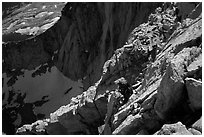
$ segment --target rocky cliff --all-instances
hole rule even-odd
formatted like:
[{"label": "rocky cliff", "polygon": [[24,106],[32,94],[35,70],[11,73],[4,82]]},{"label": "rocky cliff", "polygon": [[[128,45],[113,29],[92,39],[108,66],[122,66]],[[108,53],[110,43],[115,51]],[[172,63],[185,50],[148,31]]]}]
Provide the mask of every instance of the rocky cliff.
[{"label": "rocky cliff", "polygon": [[[63,9],[61,17],[55,25],[39,35],[36,32],[35,36],[18,42],[8,42],[3,44],[3,76],[5,76],[3,91],[3,117],[7,117],[11,122],[9,126],[5,121],[3,133],[11,125],[16,127],[27,124],[17,130],[17,134],[171,134],[175,133],[194,134],[201,134],[203,127],[199,125],[201,120],[202,101],[201,97],[202,87],[202,37],[201,39],[202,31],[201,3],[178,3],[174,4],[164,3],[67,3]],[[34,115],[27,118],[22,113],[29,110]],[[28,86],[22,85],[31,78],[34,86]],[[165,126],[165,124],[173,124],[180,121],[178,124]],[[120,84],[121,76],[125,84]],[[5,115],[14,110],[13,115]],[[37,119],[41,119],[30,125],[26,125],[35,121]],[[190,8],[186,11],[184,6]],[[42,81],[47,81],[39,86]],[[61,98],[60,102],[57,98]],[[37,80],[39,83],[35,84]]]},{"label": "rocky cliff", "polygon": [[[3,22],[3,108],[3,122],[4,132],[9,133],[14,133],[16,127],[33,122],[38,119],[44,118],[61,106],[70,102],[71,97],[78,95],[98,80],[102,72],[102,67],[104,63],[113,53],[115,49],[122,46],[131,30],[136,26],[147,20],[148,15],[157,7],[162,3],[150,3],[146,4],[138,3],[67,3],[61,13],[61,10],[65,3],[39,3],[17,4],[13,7],[6,6]],[[26,112],[31,115],[29,117],[23,114]],[[143,9],[147,9],[142,13]]]}]

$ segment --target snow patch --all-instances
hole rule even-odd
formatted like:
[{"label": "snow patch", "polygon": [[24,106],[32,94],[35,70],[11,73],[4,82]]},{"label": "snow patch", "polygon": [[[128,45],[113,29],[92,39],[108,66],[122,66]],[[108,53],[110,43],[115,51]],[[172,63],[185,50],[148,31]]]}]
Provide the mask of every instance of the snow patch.
[{"label": "snow patch", "polygon": [[14,32],[24,34],[28,32],[30,29],[30,27],[26,27],[28,28],[20,29],[19,29]]},{"label": "snow patch", "polygon": [[46,24],[41,27],[42,30],[46,30],[53,26],[60,18],[61,17],[55,17],[57,18],[53,18],[51,21],[51,23]]},{"label": "snow patch", "polygon": [[54,12],[49,12],[48,15],[50,15],[54,14]]},{"label": "snow patch", "polygon": [[45,9],[46,7],[47,6],[43,6],[42,9]]},{"label": "snow patch", "polygon": [[16,21],[10,24],[8,28],[7,26],[7,30],[11,29],[11,28],[17,24],[18,20],[16,20]]},{"label": "snow patch", "polygon": [[54,51],[54,54],[57,54],[58,52],[58,50]]},{"label": "snow patch", "polygon": [[54,23],[60,19],[60,17],[56,17],[51,20],[54,22]]},{"label": "snow patch", "polygon": [[19,25],[25,25],[27,23],[23,22]]},{"label": "snow patch", "polygon": [[45,16],[45,15],[49,15],[48,16],[53,14],[55,12],[42,12],[38,14],[34,17],[37,18],[41,18]]},{"label": "snow patch", "polygon": [[40,12],[42,13],[38,13],[35,17],[36,18],[40,18],[48,14],[46,13],[48,12]]},{"label": "snow patch", "polygon": [[38,9],[36,8],[32,8],[34,9],[28,9],[28,11],[33,11]]},{"label": "snow patch", "polygon": [[17,31],[14,32],[23,34],[28,35],[36,35],[40,28],[38,27],[33,27],[32,29],[29,27],[22,29],[15,30]]}]

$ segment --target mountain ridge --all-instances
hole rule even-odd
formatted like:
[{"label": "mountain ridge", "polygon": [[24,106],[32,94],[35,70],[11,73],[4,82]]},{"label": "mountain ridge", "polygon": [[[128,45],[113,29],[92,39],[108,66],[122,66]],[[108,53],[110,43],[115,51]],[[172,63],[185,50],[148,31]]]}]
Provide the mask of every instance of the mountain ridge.
[{"label": "mountain ridge", "polygon": [[[173,100],[170,98],[165,102],[160,94],[171,94],[171,90],[166,93],[161,90],[157,89],[160,84],[168,81],[167,77],[173,75],[176,79],[183,76],[182,71],[177,73],[182,75],[175,75],[174,66],[167,66],[169,57],[173,57],[182,51],[187,57],[188,52],[192,50],[191,57],[196,60],[200,52],[199,45],[201,42],[199,29],[201,16],[197,17],[200,13],[193,15],[194,19],[185,19],[187,12],[181,12],[179,16],[183,19],[181,26],[178,22],[172,4],[164,3],[163,11],[159,8],[160,3],[156,3],[151,10],[143,14],[144,18],[148,19],[148,22],[141,24],[143,19],[135,23],[134,18],[139,20],[141,15],[134,14],[130,15],[132,7],[139,7],[134,10],[143,9],[140,3],[119,4],[95,3],[67,3],[62,12],[62,16],[54,26],[38,36],[32,39],[27,40],[24,47],[28,46],[28,44],[37,42],[37,46],[33,51],[41,49],[43,54],[36,53],[33,55],[40,55],[39,60],[33,61],[37,64],[28,61],[31,66],[24,64],[17,64],[22,61],[17,60],[16,64],[12,64],[12,59],[7,56],[9,50],[14,45],[5,44],[2,52],[6,51],[3,55],[4,60],[3,65],[8,70],[2,71],[8,73],[10,68],[23,68],[33,70],[38,64],[45,63],[44,65],[41,65],[39,70],[32,74],[33,77],[44,75],[44,71],[52,72],[52,67],[56,66],[64,75],[73,80],[81,78],[83,85],[83,90],[79,92],[77,97],[71,99],[74,95],[69,95],[71,100],[67,106],[62,107],[50,115],[50,118],[38,121],[30,125],[26,125],[18,129],[18,134],[99,134],[98,127],[103,125],[104,120],[108,117],[114,118],[116,123],[112,125],[105,124],[100,134],[146,134],[151,134],[160,129],[164,119],[169,119],[165,117],[171,110],[171,106],[166,110],[160,111],[161,103],[168,105]],[[111,110],[110,101],[107,97],[110,95],[104,92],[107,90],[117,92],[117,85],[113,82],[123,76],[134,90],[132,95],[127,103],[122,106],[114,116],[107,114]],[[126,13],[123,9],[124,7],[128,13],[126,19],[134,19],[124,25],[126,32],[118,36],[113,34],[116,30],[113,26],[118,20],[117,15],[124,14],[126,17]],[[166,54],[173,46],[177,46],[171,40],[178,36],[186,32],[185,26],[188,30],[195,28],[196,35],[187,35],[182,46],[172,50],[175,54]],[[91,27],[82,28],[88,24],[93,27],[98,25],[102,27],[102,33],[99,37],[102,41],[97,47],[89,46],[89,40],[96,40],[91,36],[93,31],[94,36],[98,37],[96,30],[85,30]],[[88,19],[83,26],[85,18],[90,12],[94,13],[90,18],[94,19],[99,18],[98,24],[91,24]],[[156,123],[152,129],[148,122],[136,131],[133,132],[132,128],[136,128],[149,119],[148,115],[154,115],[150,118],[150,122]],[[10,83],[15,85],[15,81],[21,75],[21,71],[15,76],[18,69],[14,70],[13,77],[14,81]],[[129,37],[125,46],[123,42],[113,42],[115,37],[119,39]],[[186,47],[189,40],[191,44],[198,46],[183,52],[182,50]],[[129,30],[134,28],[129,23],[140,25],[128,36]],[[159,72],[160,68],[159,61],[161,64],[161,73],[167,75],[162,78]],[[96,15],[103,15],[110,20],[100,21],[105,17]],[[116,11],[118,10],[123,12],[115,15],[114,6]],[[176,84],[179,90],[183,91],[180,84]],[[107,38],[111,36],[110,43],[108,47]],[[158,49],[155,51],[153,45],[157,44]],[[135,115],[129,115],[133,108]],[[152,109],[152,105],[156,102],[156,108]],[[90,119],[90,113],[94,115],[94,119]],[[112,51],[113,55],[111,58],[111,52],[107,55],[108,50]],[[153,13],[147,18],[146,13]],[[76,125],[75,127],[69,125],[74,122]],[[80,48],[83,43],[88,46]],[[100,50],[98,59],[96,52]],[[153,110],[152,114],[145,110]],[[88,75],[88,78],[83,79],[84,75]],[[179,97],[184,92],[178,92]],[[142,5],[145,6],[150,6],[150,3]],[[70,24],[66,27],[61,24]],[[83,62],[77,65],[78,60]],[[73,92],[71,87],[68,93]],[[94,59],[97,63],[91,63]],[[82,24],[77,26],[76,22]],[[155,13],[151,12],[156,8]],[[105,9],[105,16],[102,9]],[[123,98],[123,95],[116,95]],[[177,41],[182,43],[182,39]],[[81,57],[81,53],[86,53]],[[80,60],[87,57],[89,59]],[[155,92],[155,88],[160,91]],[[138,104],[143,104],[140,108]],[[175,119],[180,119],[177,115]],[[120,48],[119,44],[124,46]],[[79,65],[83,68],[81,71]],[[200,68],[197,75],[199,76]],[[199,38],[195,38],[197,34]],[[112,43],[116,43],[117,47]],[[153,37],[153,40],[148,37]],[[93,52],[93,55],[88,52]],[[164,60],[164,55],[167,56]],[[169,82],[174,84],[174,81]],[[79,124],[82,127],[77,127]],[[102,22],[103,26],[99,24]],[[56,31],[58,35],[54,34]],[[70,20],[74,20],[72,23]],[[197,79],[197,76],[193,78]],[[46,98],[49,100],[49,96]],[[155,32],[156,34],[150,33]]]}]

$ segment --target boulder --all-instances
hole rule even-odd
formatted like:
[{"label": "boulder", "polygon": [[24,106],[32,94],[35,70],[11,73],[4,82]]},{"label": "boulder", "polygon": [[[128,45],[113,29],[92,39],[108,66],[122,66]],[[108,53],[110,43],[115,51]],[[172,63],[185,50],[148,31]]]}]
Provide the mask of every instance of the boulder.
[{"label": "boulder", "polygon": [[202,134],[202,116],[200,119],[195,122],[192,126],[192,128],[193,128],[201,132]]},{"label": "boulder", "polygon": [[197,80],[201,80],[202,78],[202,52],[187,68],[188,73],[187,71],[187,77],[196,79]]},{"label": "boulder", "polygon": [[170,64],[169,64],[166,71],[165,75],[164,75],[160,84],[158,88],[158,92],[156,101],[154,107],[155,110],[158,115],[161,119],[168,119],[169,115],[168,114],[173,108],[177,106],[181,99],[184,92],[184,82],[181,77],[180,75],[179,77],[177,70],[174,65]]},{"label": "boulder", "polygon": [[[186,70],[187,66],[193,62],[200,54],[201,56],[201,49],[196,47],[186,48],[180,49],[180,51],[176,52],[180,48],[179,46],[172,51],[173,52],[174,50],[177,54],[173,56],[169,62],[167,62],[166,67],[166,71],[163,76],[159,88],[158,86],[158,90],[157,99],[154,108],[157,113],[162,119],[166,119],[166,120],[172,116],[168,114],[174,113],[174,115],[176,114],[172,111],[174,111],[176,107],[181,109],[184,104],[185,100],[187,100],[185,94],[185,84],[184,79],[188,73]],[[184,46],[186,45],[182,45],[180,46]]]},{"label": "boulder", "polygon": [[202,108],[202,82],[192,78],[187,78],[185,79],[186,83],[185,84],[187,89],[188,97],[190,101],[190,106],[192,109],[193,110],[197,110]]},{"label": "boulder", "polygon": [[184,125],[180,122],[178,122],[174,124],[167,124],[163,125],[161,129],[154,134],[155,135],[192,135],[192,133],[187,130],[185,126],[186,125]]}]

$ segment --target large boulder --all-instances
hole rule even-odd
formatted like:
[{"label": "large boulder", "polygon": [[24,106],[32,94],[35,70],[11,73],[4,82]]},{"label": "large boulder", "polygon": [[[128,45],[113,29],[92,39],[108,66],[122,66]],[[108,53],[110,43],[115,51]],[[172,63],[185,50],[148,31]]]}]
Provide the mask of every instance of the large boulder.
[{"label": "large boulder", "polygon": [[202,82],[194,79],[192,78],[187,78],[185,79],[186,83],[186,86],[188,94],[189,99],[190,101],[190,105],[193,110],[200,109],[202,109]]},{"label": "large boulder", "polygon": [[168,64],[170,65],[168,66],[165,74],[163,77],[159,87],[158,88],[157,100],[156,101],[154,107],[157,114],[163,119],[167,119],[168,114],[179,102],[180,101],[183,94],[184,88],[184,82],[181,77],[182,76],[179,76],[176,70],[172,64]]}]

